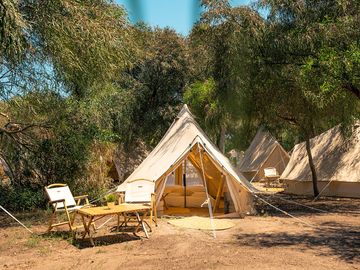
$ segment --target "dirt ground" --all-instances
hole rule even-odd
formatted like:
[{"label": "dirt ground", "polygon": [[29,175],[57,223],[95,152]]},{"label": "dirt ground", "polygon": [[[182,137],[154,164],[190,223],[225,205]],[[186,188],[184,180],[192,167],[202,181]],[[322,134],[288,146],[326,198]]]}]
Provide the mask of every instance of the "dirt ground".
[{"label": "dirt ground", "polygon": [[[166,219],[161,219],[157,228],[152,232],[149,240],[137,238],[130,233],[113,233],[108,230],[115,224],[101,228],[95,237],[97,247],[90,247],[87,239],[74,241],[65,231],[45,235],[46,226],[41,225],[43,213],[35,213],[24,215],[18,215],[36,234],[31,236],[22,228],[13,223],[5,216],[0,216],[0,269],[186,269],[328,269],[360,269],[360,200],[340,199],[324,199],[312,204],[308,198],[296,198],[296,202],[320,209],[325,212],[286,202],[273,199],[273,203],[289,212],[302,221],[288,217],[259,204],[259,216],[248,216],[242,219],[231,219],[236,225],[231,229],[217,232],[217,239],[213,238],[210,232],[184,229],[168,224]],[[295,200],[295,198],[286,197],[286,199]],[[306,221],[309,225],[301,223]]]}]

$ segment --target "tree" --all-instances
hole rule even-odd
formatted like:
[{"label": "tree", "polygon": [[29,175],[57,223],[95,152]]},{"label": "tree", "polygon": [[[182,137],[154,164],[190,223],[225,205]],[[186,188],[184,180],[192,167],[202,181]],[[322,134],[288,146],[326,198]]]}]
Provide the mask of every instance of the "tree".
[{"label": "tree", "polygon": [[[203,81],[205,86],[209,80],[214,82],[211,100],[208,104],[204,104],[204,111],[208,112],[207,118],[212,119],[211,125],[218,127],[218,131],[216,136],[216,140],[221,151],[225,152],[225,139],[231,137],[228,131],[234,127],[241,127],[246,121],[244,111],[240,106],[241,93],[248,81],[236,75],[233,70],[242,70],[247,74],[252,71],[247,69],[250,57],[249,55],[251,46],[249,35],[254,33],[251,29],[261,27],[262,20],[256,11],[246,7],[231,8],[229,1],[223,0],[221,1],[203,1],[202,3],[205,10],[199,22],[194,28],[190,36],[190,45],[192,52],[194,78],[198,81]],[[193,89],[188,91],[202,90],[198,86],[200,82],[196,82]]]},{"label": "tree", "polygon": [[50,63],[58,80],[62,82],[65,87],[65,91],[79,98],[86,97],[88,90],[96,85],[114,82],[121,72],[133,62],[138,52],[137,43],[132,38],[132,27],[128,24],[125,11],[122,7],[105,0],[80,1],[58,0],[44,1],[24,1],[21,6],[22,11],[31,23],[32,31],[31,36],[34,46]]},{"label": "tree", "polygon": [[[358,58],[360,34],[355,27],[359,21],[359,4],[354,1],[346,1],[342,4],[332,0],[318,2],[310,1],[266,1],[259,1],[260,6],[268,9],[270,14],[266,22],[266,27],[262,29],[262,36],[258,45],[254,48],[255,58],[254,65],[260,68],[252,87],[245,94],[244,101],[253,103],[256,107],[258,118],[271,125],[279,121],[289,124],[296,129],[300,138],[306,141],[306,147],[313,180],[314,195],[318,196],[317,176],[310,148],[310,138],[338,123],[349,124],[359,115],[359,99],[355,98],[358,85]],[[347,34],[345,39],[343,33]]]},{"label": "tree", "polygon": [[133,97],[131,123],[138,123],[138,126],[132,125],[128,131],[129,137],[128,144],[135,138],[140,138],[151,146],[156,145],[170,125],[176,115],[178,110],[182,103],[184,90],[187,85],[189,69],[186,46],[184,39],[171,29],[150,29],[144,25],[137,26],[136,33],[137,38],[145,52],[145,56],[139,59],[123,78],[120,83],[120,88],[125,89],[128,94]]},{"label": "tree", "polygon": [[[130,67],[132,62],[140,56],[137,44],[130,32],[134,29],[127,23],[125,10],[109,1],[20,1],[2,0],[0,4],[0,94],[2,99],[1,108],[1,154],[6,158],[14,172],[9,194],[19,194],[24,191],[42,197],[39,186],[60,180],[79,187],[75,183],[87,177],[96,161],[92,158],[94,145],[99,148],[116,140],[125,133],[115,133],[112,120],[114,110],[120,111],[116,114],[118,123],[123,123],[128,119],[126,113],[127,108],[124,104],[130,99],[125,91],[117,86],[125,69]],[[85,186],[89,184],[84,181],[81,186]]]}]

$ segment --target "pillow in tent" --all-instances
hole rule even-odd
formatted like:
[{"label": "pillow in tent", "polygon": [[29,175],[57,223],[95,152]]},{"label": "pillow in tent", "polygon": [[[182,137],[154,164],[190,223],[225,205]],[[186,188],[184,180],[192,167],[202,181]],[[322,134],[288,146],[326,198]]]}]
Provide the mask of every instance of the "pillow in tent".
[{"label": "pillow in tent", "polygon": [[187,206],[187,207],[200,208],[203,203],[205,202],[206,198],[206,196],[190,196],[192,197],[188,197],[186,198]]},{"label": "pillow in tent", "polygon": [[[189,207],[200,207],[202,203],[204,203],[207,199],[206,193],[204,192],[194,192],[192,196],[186,198],[189,198]],[[210,196],[209,195],[212,204],[215,203],[215,200]],[[190,205],[194,205],[195,206],[190,206]]]},{"label": "pillow in tent", "polygon": [[[185,194],[184,194],[185,192],[183,191],[179,192],[172,192],[167,195],[167,197],[172,196],[184,196]],[[192,196],[194,192],[187,190],[186,190],[186,196]]]},{"label": "pillow in tent", "polygon": [[201,185],[196,185],[192,186],[187,186],[187,189],[192,191],[195,192],[205,192],[205,187]]},{"label": "pillow in tent", "polygon": [[[172,207],[183,207],[184,205],[184,196],[176,196],[172,194],[168,194],[170,195],[165,198],[165,199],[167,206]],[[173,196],[170,196],[171,195]]]},{"label": "pillow in tent", "polygon": [[170,186],[166,186],[164,192],[165,193],[179,193],[183,191],[183,186],[179,185],[174,185]]},{"label": "pillow in tent", "polygon": [[205,191],[200,191],[202,192],[193,192],[192,196],[194,197],[207,198]]}]

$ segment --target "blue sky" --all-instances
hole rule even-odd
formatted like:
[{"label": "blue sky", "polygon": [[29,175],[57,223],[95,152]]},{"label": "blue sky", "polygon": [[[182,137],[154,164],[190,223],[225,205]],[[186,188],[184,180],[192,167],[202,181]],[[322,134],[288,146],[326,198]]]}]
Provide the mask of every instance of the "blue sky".
[{"label": "blue sky", "polygon": [[[128,12],[130,20],[133,22],[143,21],[152,26],[164,27],[168,26],[174,29],[178,32],[186,36],[190,31],[194,22],[198,21],[200,9],[199,6],[200,0],[116,0],[117,3],[125,6]],[[249,4],[251,0],[230,0],[231,4],[235,6]]]}]

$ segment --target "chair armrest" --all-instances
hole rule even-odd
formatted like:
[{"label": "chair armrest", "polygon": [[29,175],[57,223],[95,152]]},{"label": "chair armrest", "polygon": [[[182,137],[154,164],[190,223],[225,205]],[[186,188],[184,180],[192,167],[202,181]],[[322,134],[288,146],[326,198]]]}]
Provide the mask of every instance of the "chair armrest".
[{"label": "chair armrest", "polygon": [[84,200],[85,200],[85,204],[83,205],[88,205],[90,204],[88,199],[88,195],[82,195],[78,196],[75,196],[74,198],[76,202],[77,207],[78,206],[80,206],[81,201]]},{"label": "chair armrest", "polygon": [[88,197],[88,195],[78,195],[80,196],[75,196],[74,198],[75,200],[79,199],[83,199]]}]

